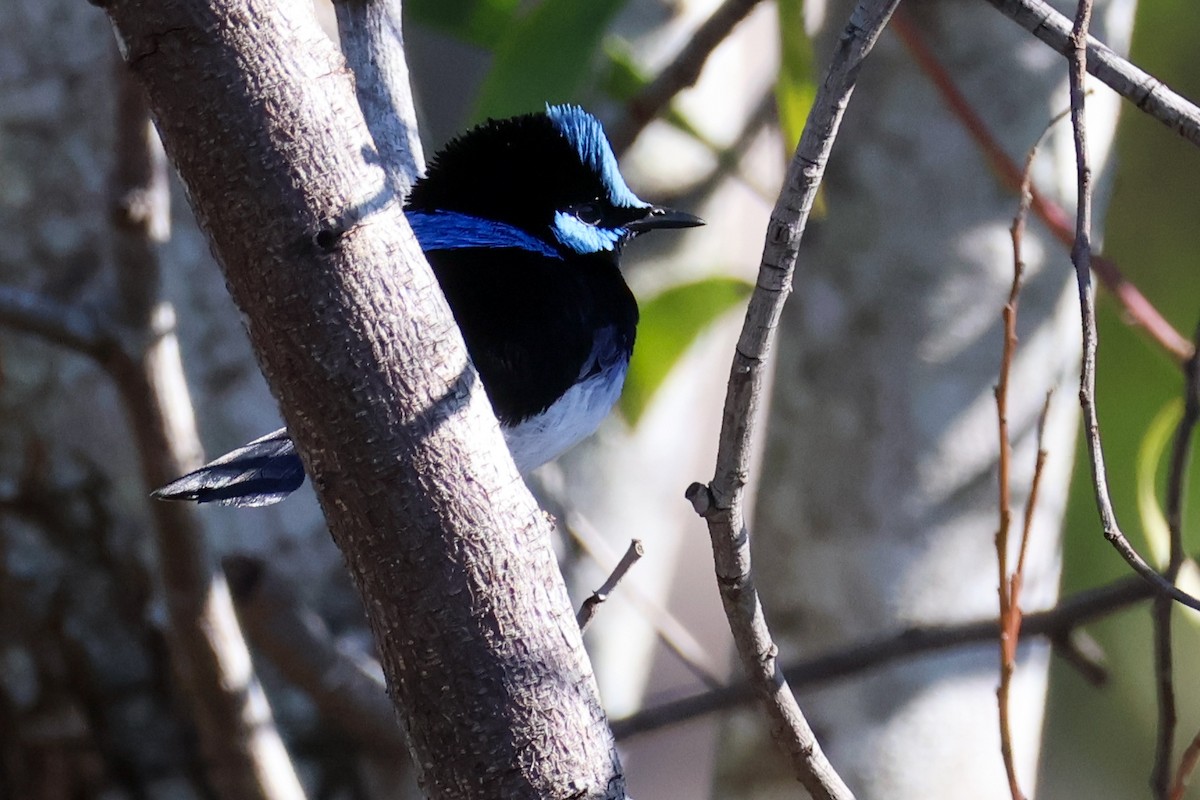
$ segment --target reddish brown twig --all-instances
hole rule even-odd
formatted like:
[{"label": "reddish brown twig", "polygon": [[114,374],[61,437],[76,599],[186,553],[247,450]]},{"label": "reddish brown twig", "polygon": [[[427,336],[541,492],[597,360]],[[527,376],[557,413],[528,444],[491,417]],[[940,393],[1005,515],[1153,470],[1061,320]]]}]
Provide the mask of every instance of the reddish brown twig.
[{"label": "reddish brown twig", "polygon": [[1040,140],[1029,151],[1021,178],[1018,210],[1010,230],[1013,247],[1013,276],[1009,296],[1002,312],[1004,335],[998,381],[994,391],[997,414],[999,447],[998,470],[998,494],[999,524],[995,539],[998,569],[1000,677],[997,692],[999,729],[1002,757],[1012,800],[1025,800],[1019,784],[1013,752],[1009,703],[1021,618],[1019,595],[1036,491],[1042,464],[1041,431],[1039,427],[1039,457],[1030,498],[1026,508],[1025,523],[1017,569],[1010,577],[1008,566],[1009,535],[1011,524],[1011,468],[1012,448],[1008,422],[1008,387],[1017,343],[1016,318],[1024,267],[1021,248],[1031,197],[1031,170]]},{"label": "reddish brown twig", "polygon": [[[948,109],[959,121],[984,154],[1001,183],[1009,189],[1018,190],[1022,181],[1022,170],[997,142],[991,132],[934,54],[910,16],[901,8],[895,18],[893,26],[915,61],[932,83]],[[1194,352],[1191,343],[1172,326],[1134,284],[1125,278],[1115,263],[1100,256],[1090,258],[1092,269],[1129,317],[1181,365]],[[1031,209],[1065,247],[1073,247],[1075,240],[1074,227],[1069,214],[1060,206],[1031,186]]]},{"label": "reddish brown twig", "polygon": [[1200,733],[1199,731],[1189,744],[1181,758],[1181,761],[1170,788],[1169,800],[1183,800],[1191,776],[1200,762]]}]

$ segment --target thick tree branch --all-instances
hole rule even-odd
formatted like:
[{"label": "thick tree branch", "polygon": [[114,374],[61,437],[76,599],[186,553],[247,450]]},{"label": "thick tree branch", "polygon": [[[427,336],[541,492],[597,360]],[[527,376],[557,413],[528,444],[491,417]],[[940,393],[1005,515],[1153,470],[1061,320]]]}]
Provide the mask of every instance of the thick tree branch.
[{"label": "thick tree branch", "polygon": [[409,734],[424,789],[431,798],[539,798],[570,793],[577,798],[624,798],[624,780],[562,578],[555,563],[549,528],[513,465],[444,299],[403,217],[398,199],[379,163],[343,61],[304,4],[248,0],[149,2],[145,0],[111,0],[106,4],[131,68],[143,84],[168,153],[190,190],[194,210],[216,253],[235,302],[244,313],[253,346],[365,604],[393,699]]},{"label": "thick tree branch", "polygon": [[859,71],[899,0],[864,0],[857,5],[838,42],[829,67],[817,93],[802,136],[770,220],[756,289],[751,297],[733,361],[724,409],[715,475],[710,485],[692,484],[686,496],[708,523],[719,589],[744,670],[769,715],[773,736],[790,761],[793,773],[815,798],[844,798],[853,796],[826,759],[777,664],[777,649],[772,640],[752,576],[748,526],[745,516],[745,494],[750,468],[752,438],[763,414],[766,366],[786,297],[790,290],[800,242],[839,127],[854,88]]},{"label": "thick tree branch", "polygon": [[[1200,147],[1200,109],[1155,78],[1132,64],[1089,35],[1084,41],[1086,45],[1086,70],[1144,112],[1163,123],[1193,144]],[[986,0],[993,6],[1061,54],[1070,57],[1074,47],[1071,21],[1042,0]]]}]

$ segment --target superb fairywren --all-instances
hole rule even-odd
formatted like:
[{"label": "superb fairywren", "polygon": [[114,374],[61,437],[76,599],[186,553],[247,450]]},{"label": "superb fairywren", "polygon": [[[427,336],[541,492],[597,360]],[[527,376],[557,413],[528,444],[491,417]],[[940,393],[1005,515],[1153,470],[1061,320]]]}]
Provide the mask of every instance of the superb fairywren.
[{"label": "superb fairywren", "polygon": [[[698,217],[642,202],[627,186],[599,121],[577,106],[549,106],[545,112],[486,122],[450,142],[437,154],[406,200],[405,214],[445,294],[519,470],[525,474],[560,454],[593,432],[619,397],[633,348],[638,309],[617,264],[623,245],[638,234],[657,228],[684,228],[703,224]],[[154,492],[154,497],[245,506],[265,505],[281,500],[301,484],[305,473],[285,428],[236,450]]]}]

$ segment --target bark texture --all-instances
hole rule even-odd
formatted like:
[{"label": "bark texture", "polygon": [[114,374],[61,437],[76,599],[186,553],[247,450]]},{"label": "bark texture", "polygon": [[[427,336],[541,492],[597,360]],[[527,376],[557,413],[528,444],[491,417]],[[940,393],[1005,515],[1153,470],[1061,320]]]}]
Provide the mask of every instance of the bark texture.
[{"label": "bark texture", "polygon": [[304,459],[336,541],[345,553],[374,630],[393,697],[400,709],[427,793],[436,798],[623,798],[623,778],[569,603],[550,547],[547,526],[513,467],[440,291],[417,249],[376,157],[343,61],[305,8],[254,1],[215,4],[115,2],[108,5],[128,63],[144,84],[168,153],[188,186],[194,209],[224,269],[233,299],[245,315],[252,343]]},{"label": "bark texture", "polygon": [[[982,157],[893,36],[884,38],[865,68],[830,164],[826,183],[829,217],[812,231],[797,268],[795,294],[782,318],[771,422],[753,533],[760,590],[785,660],[910,625],[996,614],[996,415],[993,397],[1002,343],[1001,313],[1013,272],[1008,230],[1018,202],[993,179]],[[992,645],[902,663],[801,699],[832,760],[859,798],[1007,797],[996,725],[997,648]],[[1029,610],[1050,604],[1058,591],[1059,533],[1077,426],[1078,318],[1068,255],[1036,224],[1025,233],[1026,286],[1021,298],[1018,349],[1010,392],[1009,424],[1014,437],[1014,502],[1021,508],[1034,463],[1036,422],[1046,391],[1056,389],[1045,442],[1050,452],[1035,521],[1022,605]],[[1066,66],[1059,56],[1028,41],[1024,32],[980,3],[927,2],[910,8],[938,55],[1009,154],[1020,162],[1052,115],[1066,108]],[[719,797],[792,797],[796,788],[781,770],[764,769],[767,733],[742,716],[728,726]],[[1013,687],[1014,742],[1023,789],[1033,795],[1049,653],[1044,647],[1024,646]],[[1074,160],[1069,129],[1054,133],[1033,173],[1041,189],[1070,207]],[[1131,3],[1101,3],[1095,33],[1119,50],[1127,41]],[[1090,99],[1094,165],[1102,166],[1115,120],[1115,104],[1099,95]],[[827,16],[835,24],[846,11],[840,3]]]}]

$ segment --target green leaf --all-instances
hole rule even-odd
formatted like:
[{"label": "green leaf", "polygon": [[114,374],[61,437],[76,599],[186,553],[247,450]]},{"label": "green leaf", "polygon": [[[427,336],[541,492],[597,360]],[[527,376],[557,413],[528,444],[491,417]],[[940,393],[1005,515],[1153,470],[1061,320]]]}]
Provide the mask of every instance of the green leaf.
[{"label": "green leaf", "polygon": [[816,92],[812,43],[805,31],[803,15],[803,0],[777,0],[777,9],[781,41],[781,65],[775,91],[779,117],[789,155],[798,143]]},{"label": "green leaf", "polygon": [[1182,401],[1176,398],[1163,405],[1149,425],[1140,442],[1136,463],[1137,506],[1143,532],[1149,548],[1152,562],[1161,568],[1168,564],[1170,541],[1169,526],[1160,504],[1157,478],[1159,465],[1183,414]]},{"label": "green leaf", "polygon": [[495,62],[480,91],[474,114],[475,120],[540,110],[548,103],[578,101],[581,89],[593,71],[602,41],[612,19],[626,0],[544,0],[507,31],[497,45]]},{"label": "green leaf", "polygon": [[635,349],[619,406],[623,416],[632,425],[636,425],[658,388],[698,335],[724,313],[748,296],[753,286],[739,278],[715,277],[670,288],[641,304],[641,316]]},{"label": "green leaf", "polygon": [[464,41],[489,49],[494,48],[513,21],[520,0],[407,0],[404,5],[406,20],[426,25]]}]

